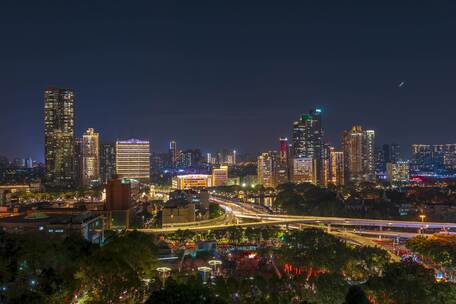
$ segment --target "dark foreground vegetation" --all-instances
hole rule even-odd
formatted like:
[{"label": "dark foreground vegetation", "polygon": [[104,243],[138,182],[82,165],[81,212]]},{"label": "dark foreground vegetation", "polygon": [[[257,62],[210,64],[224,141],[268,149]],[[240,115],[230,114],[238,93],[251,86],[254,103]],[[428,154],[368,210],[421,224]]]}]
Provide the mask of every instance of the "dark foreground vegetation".
[{"label": "dark foreground vegetation", "polygon": [[[120,233],[111,238],[104,246],[93,245],[75,237],[63,239],[39,235],[0,235],[0,303],[250,303],[329,303],[427,304],[456,303],[456,286],[452,283],[436,281],[433,269],[426,264],[421,265],[412,261],[392,262],[387,252],[379,248],[354,246],[318,229],[308,229],[300,231],[281,231],[272,228],[256,229],[244,229],[232,228],[225,231],[214,231],[196,234],[188,231],[179,231],[165,238],[136,232]],[[445,267],[454,267],[447,259],[440,260],[437,254],[431,253],[423,239],[410,241],[410,247]],[[196,268],[206,265],[214,257],[223,262],[220,271],[209,278],[203,278]],[[217,249],[186,256],[192,246],[202,240],[217,243]],[[175,262],[160,261],[164,249],[168,248],[179,258]],[[170,276],[165,280],[161,280],[156,270],[160,266],[171,267]],[[454,252],[447,248],[446,252],[454,257]]]}]

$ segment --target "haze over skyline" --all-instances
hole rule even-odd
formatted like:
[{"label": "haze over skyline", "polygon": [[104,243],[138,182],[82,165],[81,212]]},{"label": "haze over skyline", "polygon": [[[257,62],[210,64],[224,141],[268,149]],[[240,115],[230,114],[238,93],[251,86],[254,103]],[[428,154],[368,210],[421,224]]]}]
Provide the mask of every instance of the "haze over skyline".
[{"label": "haze over skyline", "polygon": [[449,1],[434,3],[359,3],[349,6],[335,1],[331,3],[235,2],[178,2],[154,3],[143,1],[113,3],[109,1],[85,1],[70,3],[56,1],[21,3],[7,1],[0,13],[0,33],[5,43],[0,50],[0,98],[3,116],[0,120],[0,155],[26,157],[43,160],[43,92],[48,85],[75,89],[76,135],[80,136],[89,127],[95,128],[103,141],[134,137],[151,140],[152,151],[165,151],[169,140],[176,139],[179,148],[199,147],[207,152],[223,148],[235,148],[241,153],[277,149],[279,136],[290,136],[293,121],[313,107],[320,106],[324,111],[324,126],[327,141],[338,146],[342,131],[357,123],[376,131],[377,144],[398,142],[406,156],[411,143],[455,143],[456,139],[453,133],[456,90],[454,85],[456,44],[454,40],[456,21],[452,17],[456,4]]}]

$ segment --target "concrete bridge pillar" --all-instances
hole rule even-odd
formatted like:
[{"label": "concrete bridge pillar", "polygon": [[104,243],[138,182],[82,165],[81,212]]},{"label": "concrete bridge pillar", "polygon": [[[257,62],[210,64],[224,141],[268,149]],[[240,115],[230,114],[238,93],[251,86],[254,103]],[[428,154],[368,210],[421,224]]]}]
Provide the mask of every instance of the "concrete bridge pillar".
[{"label": "concrete bridge pillar", "polygon": [[327,224],[327,232],[330,233],[331,231],[331,224]]}]

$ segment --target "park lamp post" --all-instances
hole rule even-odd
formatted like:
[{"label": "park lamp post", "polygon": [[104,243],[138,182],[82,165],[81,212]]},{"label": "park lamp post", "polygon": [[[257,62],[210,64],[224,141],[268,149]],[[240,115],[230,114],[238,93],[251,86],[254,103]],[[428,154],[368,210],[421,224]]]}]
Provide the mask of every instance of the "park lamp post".
[{"label": "park lamp post", "polygon": [[223,262],[219,260],[215,260],[215,259],[213,260],[209,260],[208,263],[212,268],[213,272],[214,275],[218,275],[219,274],[220,266],[222,263]]},{"label": "park lamp post", "polygon": [[422,225],[421,229],[421,233],[424,233],[424,221],[426,217],[426,215],[424,214],[420,214],[419,216],[421,220]]},{"label": "park lamp post", "polygon": [[420,214],[419,216],[421,220],[422,223],[424,223],[424,218],[425,220],[426,216],[425,214]]},{"label": "park lamp post", "polygon": [[171,270],[171,268],[167,267],[159,267],[156,269],[159,274],[160,279],[162,282],[162,288],[166,287],[165,286],[166,279],[169,277]]},{"label": "park lamp post", "polygon": [[207,274],[211,272],[212,270],[212,268],[205,266],[201,267],[198,267],[198,271],[201,273],[202,273],[203,280],[203,284],[206,284],[207,280]]}]

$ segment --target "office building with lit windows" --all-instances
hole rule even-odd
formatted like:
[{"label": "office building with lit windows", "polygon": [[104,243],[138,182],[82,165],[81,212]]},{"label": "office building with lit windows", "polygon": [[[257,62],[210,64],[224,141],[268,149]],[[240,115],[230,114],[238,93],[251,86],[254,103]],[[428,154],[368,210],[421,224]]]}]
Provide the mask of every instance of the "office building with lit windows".
[{"label": "office building with lit windows", "polygon": [[82,140],[82,183],[84,187],[87,187],[100,182],[100,159],[99,134],[95,132],[93,128],[89,128],[83,135]]},{"label": "office building with lit windows", "polygon": [[298,121],[294,122],[293,127],[292,137],[293,157],[300,158],[312,158],[315,162],[315,174],[317,178],[317,183],[322,184],[323,180],[323,152],[322,141],[323,137],[322,118],[321,116],[322,110],[318,108],[310,111],[308,114],[303,114]]},{"label": "office building with lit windows", "polygon": [[257,157],[257,168],[258,184],[263,186],[267,188],[270,187],[275,187],[274,175],[275,153],[271,151],[267,153],[263,153]]},{"label": "office building with lit windows", "polygon": [[294,183],[310,183],[315,184],[317,183],[316,168],[316,161],[309,157],[294,157],[292,163],[292,174],[291,178]]},{"label": "office building with lit windows", "polygon": [[346,181],[360,182],[363,181],[371,181],[375,180],[375,158],[375,131],[371,130],[363,130],[361,126],[353,126],[351,130],[346,131],[343,133],[342,144],[344,156],[345,175]]},{"label": "office building with lit windows", "polygon": [[116,173],[116,145],[112,143],[101,144],[100,155],[100,176],[102,183],[106,183],[113,178]]},{"label": "office building with lit windows", "polygon": [[74,160],[74,107],[75,95],[73,90],[57,88],[47,88],[44,93],[44,121],[45,143],[45,149],[46,185],[50,187],[67,188],[74,186],[75,181]]},{"label": "office building with lit windows", "polygon": [[327,186],[331,184],[336,186],[340,186],[344,185],[344,161],[343,152],[336,151],[334,147],[329,145],[325,145],[324,150],[324,164],[323,162],[324,168],[324,186]]},{"label": "office building with lit windows", "polygon": [[199,189],[204,188],[212,187],[212,175],[202,174],[188,174],[186,175],[180,175],[173,177],[172,184],[172,188],[179,190]]},{"label": "office building with lit windows", "polygon": [[343,186],[344,184],[344,157],[343,152],[337,151],[331,151],[330,158],[330,166],[329,183],[332,184],[336,186]]},{"label": "office building with lit windows", "polygon": [[177,165],[179,157],[179,152],[177,149],[177,145],[176,141],[172,140],[169,144],[169,153],[170,163],[171,167],[175,168]]},{"label": "office building with lit windows", "polygon": [[414,144],[411,146],[412,156],[410,165],[412,172],[417,174],[424,173],[444,174],[449,173],[453,173],[456,169],[456,144]]},{"label": "office building with lit windows", "polygon": [[281,184],[289,182],[289,169],[288,146],[288,140],[286,137],[283,137],[279,138],[279,154],[277,160],[275,161],[274,168],[274,184],[277,186]]},{"label": "office building with lit windows", "polygon": [[150,146],[149,141],[134,139],[130,139],[128,140],[120,140],[116,142],[116,173],[119,178],[123,178],[136,179],[145,182],[149,181],[150,177]]},{"label": "office building with lit windows", "polygon": [[393,163],[391,162],[387,163],[386,168],[388,181],[392,183],[403,182],[408,182],[410,177],[410,169],[409,162],[407,161],[398,161]]},{"label": "office building with lit windows", "polygon": [[226,184],[228,181],[228,166],[221,165],[219,168],[213,168],[212,171],[212,186],[214,186],[214,187],[226,185]]}]

